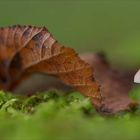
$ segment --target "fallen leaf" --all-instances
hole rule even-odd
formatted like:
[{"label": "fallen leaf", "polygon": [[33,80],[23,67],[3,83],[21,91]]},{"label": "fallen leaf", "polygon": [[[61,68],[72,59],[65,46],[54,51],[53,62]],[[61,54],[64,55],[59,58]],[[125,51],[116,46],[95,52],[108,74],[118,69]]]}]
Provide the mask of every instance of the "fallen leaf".
[{"label": "fallen leaf", "polygon": [[17,25],[9,27],[0,28],[0,89],[10,90],[14,88],[24,80],[34,73],[43,73],[51,75],[56,77],[66,84],[72,87],[94,100],[94,104],[99,107],[101,104],[100,102],[101,98],[100,94],[99,85],[96,81],[93,76],[93,70],[89,64],[80,59],[74,50],[70,48],[65,47],[58,43],[45,27],[41,28],[30,26],[23,26]]},{"label": "fallen leaf", "polygon": [[[97,79],[101,86],[102,105],[98,108],[97,106],[98,111],[99,111],[104,114],[113,114],[122,111],[126,110],[130,110],[132,107],[136,107],[137,103],[131,99],[130,99],[128,95],[130,90],[131,90],[133,83],[134,72],[124,72],[116,70],[115,70],[110,66],[105,57],[103,54],[97,55],[89,53],[90,54],[85,54],[81,55],[81,58],[94,67],[94,75],[96,79]],[[93,103],[94,105],[94,102]]]}]

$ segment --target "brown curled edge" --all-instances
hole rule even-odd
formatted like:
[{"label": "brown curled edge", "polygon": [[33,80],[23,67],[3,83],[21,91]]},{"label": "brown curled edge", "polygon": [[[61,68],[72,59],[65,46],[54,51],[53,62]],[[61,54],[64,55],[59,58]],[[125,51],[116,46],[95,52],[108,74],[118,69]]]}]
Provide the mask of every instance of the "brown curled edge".
[{"label": "brown curled edge", "polygon": [[[93,67],[94,67],[94,75],[96,79],[97,79],[101,86],[101,90],[102,102],[101,106],[98,108],[97,106],[97,110],[103,114],[114,114],[121,111],[132,110],[136,108],[138,104],[138,103],[129,98],[128,93],[129,95],[129,92],[132,88],[133,82],[133,78],[135,73],[135,69],[134,72],[124,72],[117,70],[112,69],[105,57],[104,54],[93,54],[89,53],[87,54],[83,54],[82,53],[81,58],[87,62]],[[94,100],[93,103],[94,105]]]},{"label": "brown curled edge", "polygon": [[65,47],[55,40],[54,38],[45,27],[24,26],[20,25],[13,26],[0,28],[0,89],[7,90],[11,90],[15,88],[24,80],[34,73],[43,73],[57,77],[61,81],[67,85],[79,91],[84,95],[90,97],[94,105],[97,109],[101,107],[101,103],[102,99],[100,92],[100,86],[96,81],[93,74],[93,70],[91,66],[80,58],[73,49]]}]

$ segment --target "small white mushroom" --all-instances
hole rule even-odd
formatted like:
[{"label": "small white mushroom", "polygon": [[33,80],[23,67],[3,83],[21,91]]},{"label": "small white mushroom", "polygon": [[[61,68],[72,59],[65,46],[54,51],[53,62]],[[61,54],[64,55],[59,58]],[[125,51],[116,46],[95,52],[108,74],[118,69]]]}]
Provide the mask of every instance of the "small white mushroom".
[{"label": "small white mushroom", "polygon": [[135,84],[136,83],[140,83],[140,70],[135,74],[134,79]]}]

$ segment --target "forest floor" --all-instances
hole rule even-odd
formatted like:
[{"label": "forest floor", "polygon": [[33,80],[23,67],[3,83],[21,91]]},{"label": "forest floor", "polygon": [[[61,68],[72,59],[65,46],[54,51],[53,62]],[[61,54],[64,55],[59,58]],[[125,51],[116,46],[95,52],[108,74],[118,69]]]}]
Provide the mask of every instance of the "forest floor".
[{"label": "forest floor", "polygon": [[[60,91],[54,90],[49,90],[51,91],[36,94],[29,97],[18,96],[10,93],[6,93],[2,91],[0,93],[0,139],[3,140],[47,140],[45,139],[52,140],[68,140],[66,139],[75,140],[111,140],[109,139],[116,140],[138,140],[140,136],[139,129],[140,131],[140,117],[139,119],[140,111],[139,106],[135,111],[131,112],[121,112],[115,115],[109,116],[104,116],[97,113],[90,102],[88,98],[83,97],[82,95],[77,92],[74,92],[66,94]],[[130,92],[131,97],[140,101],[140,94],[139,96],[140,89],[136,88]]]}]

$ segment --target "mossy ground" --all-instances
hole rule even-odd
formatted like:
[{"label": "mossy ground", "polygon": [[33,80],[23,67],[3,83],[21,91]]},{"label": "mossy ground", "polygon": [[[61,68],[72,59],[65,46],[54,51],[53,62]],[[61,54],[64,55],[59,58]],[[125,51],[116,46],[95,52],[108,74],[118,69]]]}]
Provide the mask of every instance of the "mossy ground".
[{"label": "mossy ground", "polygon": [[[140,136],[140,120],[139,116],[140,112],[139,106],[138,109],[132,112],[122,112],[112,116],[103,116],[97,113],[91,104],[88,98],[83,97],[83,96],[76,92],[65,94],[64,95],[61,91],[52,90],[42,93],[38,93],[29,97],[17,96],[10,93],[6,93],[2,91],[0,93],[0,139],[3,140],[68,140],[66,139],[75,140],[111,140],[109,139],[116,140],[139,140]],[[131,92],[131,97],[140,100],[139,94],[140,90],[136,89]]]}]

